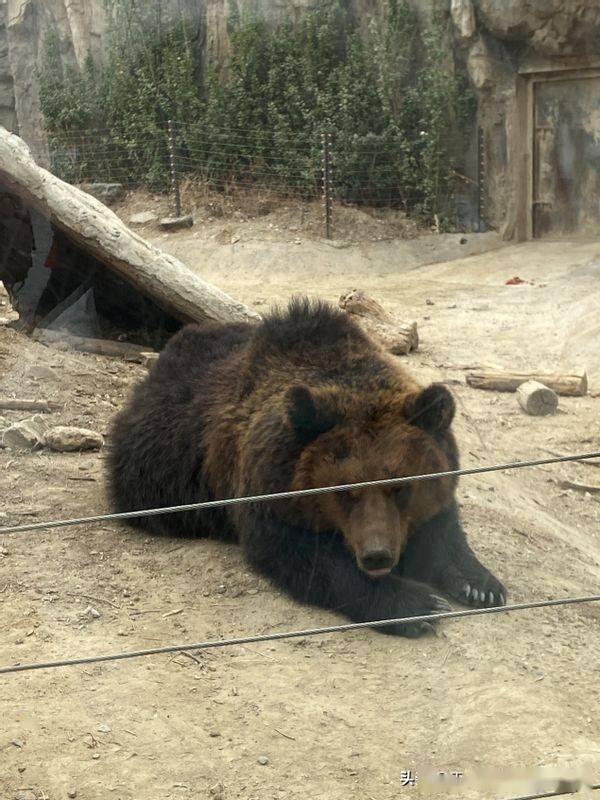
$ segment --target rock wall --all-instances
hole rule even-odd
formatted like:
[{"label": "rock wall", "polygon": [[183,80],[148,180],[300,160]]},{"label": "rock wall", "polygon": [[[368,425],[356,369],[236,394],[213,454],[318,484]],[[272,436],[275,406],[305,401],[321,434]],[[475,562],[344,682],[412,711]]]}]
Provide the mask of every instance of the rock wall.
[{"label": "rock wall", "polygon": [[[519,220],[523,213],[517,189],[523,167],[518,141],[525,133],[523,114],[528,113],[519,99],[519,78],[541,70],[561,70],[600,63],[600,0],[423,0],[409,0],[422,17],[438,10],[448,18],[449,35],[454,39],[457,68],[466,70],[478,96],[478,116],[486,147],[485,220],[490,227],[501,229],[507,237],[522,233]],[[88,55],[101,62],[106,51],[106,28],[105,0],[0,0],[0,123],[40,148],[42,121],[39,105],[37,70],[41,65],[44,39],[49,30],[58,31],[64,62],[81,66]],[[183,9],[198,30],[198,41],[208,62],[225,65],[230,51],[230,29],[248,13],[260,12],[274,23],[297,21],[316,0],[165,0],[164,8]],[[386,0],[348,0],[361,21],[382,12]]]},{"label": "rock wall", "polygon": [[9,59],[7,31],[6,25],[7,13],[7,8],[6,3],[0,2],[0,124],[10,130],[16,130],[17,120],[15,106],[14,86],[11,65]]}]

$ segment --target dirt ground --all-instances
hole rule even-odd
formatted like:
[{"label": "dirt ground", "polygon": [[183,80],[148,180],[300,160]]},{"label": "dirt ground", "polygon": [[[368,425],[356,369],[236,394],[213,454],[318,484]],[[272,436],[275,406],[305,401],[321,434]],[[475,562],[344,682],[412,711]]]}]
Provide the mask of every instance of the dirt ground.
[{"label": "dirt ground", "polygon": [[[273,643],[5,676],[0,681],[0,799],[103,800],[230,799],[257,800],[443,798],[452,783],[464,799],[518,795],[521,786],[473,784],[487,774],[588,774],[600,782],[600,604],[593,604],[447,621],[436,636],[407,641],[365,631]],[[222,221],[212,221],[210,237],[197,228],[156,240],[210,280],[259,311],[300,291],[334,300],[346,289],[357,285],[420,326],[421,348],[404,360],[421,380],[448,380],[458,400],[457,434],[465,467],[600,448],[600,244],[596,242],[540,242],[502,247],[493,235],[380,241],[352,245],[258,234],[256,221],[237,220],[230,237],[210,238]],[[0,665],[46,660],[329,624],[342,618],[293,603],[246,569],[235,546],[216,543],[150,539],[112,523],[0,536]],[[477,554],[505,581],[512,602],[595,593],[600,587],[600,496],[562,489],[562,478],[600,486],[600,464],[570,464],[462,478],[459,492],[465,525]],[[0,391],[2,395],[50,399],[64,404],[52,421],[94,428],[103,433],[144,367],[116,360],[50,349],[0,325]],[[0,526],[104,512],[104,454],[28,453],[0,449]],[[556,416],[533,419],[520,410],[513,395],[482,392],[465,386],[465,369],[473,364],[528,369],[588,369],[591,392],[586,398],[562,398]],[[463,772],[463,778],[432,786],[425,781],[426,772]],[[0,430],[28,414],[1,411]],[[533,283],[505,286],[514,274]],[[409,769],[417,783],[405,786]]]}]

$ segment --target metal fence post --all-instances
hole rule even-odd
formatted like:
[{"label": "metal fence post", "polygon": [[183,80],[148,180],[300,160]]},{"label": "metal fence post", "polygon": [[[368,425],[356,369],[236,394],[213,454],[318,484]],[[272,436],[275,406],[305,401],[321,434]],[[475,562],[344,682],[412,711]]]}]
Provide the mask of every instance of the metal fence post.
[{"label": "metal fence post", "polygon": [[477,133],[477,228],[478,232],[483,232],[485,228],[484,216],[485,200],[485,171],[486,167],[485,160],[485,142],[483,129],[478,126]]},{"label": "metal fence post", "polygon": [[322,195],[325,219],[326,236],[327,240],[331,238],[333,199],[333,170],[332,147],[332,133],[322,133],[322,140],[323,161],[322,166]]},{"label": "metal fence post", "polygon": [[175,207],[175,217],[179,219],[182,215],[181,200],[178,173],[178,168],[176,154],[175,129],[173,120],[168,119],[168,138],[169,156],[171,180],[171,187],[174,199]]}]

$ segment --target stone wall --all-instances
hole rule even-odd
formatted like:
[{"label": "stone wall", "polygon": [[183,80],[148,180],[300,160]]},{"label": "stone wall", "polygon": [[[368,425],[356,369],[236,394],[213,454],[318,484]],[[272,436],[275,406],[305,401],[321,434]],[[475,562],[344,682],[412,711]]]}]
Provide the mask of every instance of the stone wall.
[{"label": "stone wall", "polygon": [[0,125],[12,131],[16,130],[17,122],[17,118],[15,108],[15,96],[11,64],[9,60],[8,43],[6,24],[7,14],[7,6],[5,0],[0,0]]}]

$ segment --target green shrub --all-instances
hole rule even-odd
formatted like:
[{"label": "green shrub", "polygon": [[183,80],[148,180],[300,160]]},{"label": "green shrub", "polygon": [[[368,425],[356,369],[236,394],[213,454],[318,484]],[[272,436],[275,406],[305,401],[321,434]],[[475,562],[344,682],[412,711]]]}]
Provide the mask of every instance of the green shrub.
[{"label": "green shrub", "polygon": [[106,69],[95,70],[91,62],[83,72],[63,67],[57,39],[49,36],[40,80],[42,105],[57,170],[69,179],[119,179],[165,189],[168,185],[167,118],[176,119],[181,170],[202,175],[216,190],[258,184],[311,197],[320,192],[321,134],[331,132],[334,138],[334,186],[340,200],[402,207],[427,219],[447,213],[453,172],[465,147],[474,106],[469,90],[456,79],[439,20],[422,32],[407,0],[386,0],[381,15],[360,30],[343,0],[326,0],[305,15],[299,24],[272,28],[263,19],[231,17],[231,58],[225,68],[203,70],[202,55],[183,19],[165,12],[160,1],[113,0],[110,45]]}]

